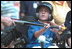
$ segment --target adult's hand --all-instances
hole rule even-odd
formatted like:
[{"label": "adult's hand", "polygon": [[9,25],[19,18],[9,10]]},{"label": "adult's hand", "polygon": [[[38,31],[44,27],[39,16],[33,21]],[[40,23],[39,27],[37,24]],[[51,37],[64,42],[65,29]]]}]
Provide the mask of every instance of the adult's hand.
[{"label": "adult's hand", "polygon": [[10,26],[14,24],[15,24],[13,20],[12,22],[12,19],[9,17],[1,17],[1,21],[4,25],[9,26]]}]

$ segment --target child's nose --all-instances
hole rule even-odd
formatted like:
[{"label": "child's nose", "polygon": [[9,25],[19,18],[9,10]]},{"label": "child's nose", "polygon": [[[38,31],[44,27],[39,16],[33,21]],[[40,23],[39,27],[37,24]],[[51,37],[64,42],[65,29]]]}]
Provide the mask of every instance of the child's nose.
[{"label": "child's nose", "polygon": [[45,14],[45,11],[42,11],[42,14]]}]

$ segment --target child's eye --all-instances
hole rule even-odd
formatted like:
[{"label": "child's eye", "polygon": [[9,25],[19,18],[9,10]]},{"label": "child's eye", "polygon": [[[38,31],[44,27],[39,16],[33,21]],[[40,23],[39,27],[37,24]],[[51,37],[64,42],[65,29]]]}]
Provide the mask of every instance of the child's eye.
[{"label": "child's eye", "polygon": [[44,12],[49,12],[47,10]]},{"label": "child's eye", "polygon": [[47,12],[49,11],[44,11]]}]

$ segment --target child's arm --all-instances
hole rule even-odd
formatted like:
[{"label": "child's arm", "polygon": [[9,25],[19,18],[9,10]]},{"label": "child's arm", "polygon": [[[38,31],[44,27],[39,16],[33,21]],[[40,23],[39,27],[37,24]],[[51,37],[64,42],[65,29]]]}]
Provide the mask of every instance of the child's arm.
[{"label": "child's arm", "polygon": [[38,37],[42,34],[43,34],[46,29],[50,27],[48,24],[47,26],[43,26],[45,27],[40,30],[36,32],[35,32],[34,36],[37,38]]}]

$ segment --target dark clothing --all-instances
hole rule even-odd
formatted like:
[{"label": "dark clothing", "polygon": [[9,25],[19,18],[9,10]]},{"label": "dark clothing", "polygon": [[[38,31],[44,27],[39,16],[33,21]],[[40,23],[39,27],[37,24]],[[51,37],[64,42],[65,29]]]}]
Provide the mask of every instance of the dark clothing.
[{"label": "dark clothing", "polygon": [[[37,6],[42,2],[38,1],[21,1],[20,4],[21,4],[20,9],[21,11],[19,12],[22,12],[29,16],[34,16],[36,12],[36,7],[34,6],[38,5]],[[34,5],[34,3],[35,3],[35,4]]]},{"label": "dark clothing", "polygon": [[67,29],[63,31],[63,34],[61,36],[61,40],[64,40],[69,38],[70,36],[71,38],[71,12],[70,10],[67,14],[65,23],[64,24],[66,28],[67,26]]},{"label": "dark clothing", "polygon": [[71,12],[70,10],[67,14],[66,18],[65,25],[67,28],[67,30],[71,30]]}]

